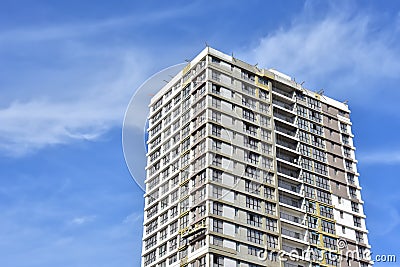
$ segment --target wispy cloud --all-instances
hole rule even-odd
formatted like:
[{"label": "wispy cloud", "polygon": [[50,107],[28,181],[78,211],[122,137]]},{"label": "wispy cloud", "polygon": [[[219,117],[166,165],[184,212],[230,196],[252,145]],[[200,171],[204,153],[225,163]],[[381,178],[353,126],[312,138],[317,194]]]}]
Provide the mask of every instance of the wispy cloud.
[{"label": "wispy cloud", "polygon": [[156,69],[152,63],[156,56],[144,47],[134,44],[135,38],[121,37],[116,38],[124,38],[123,42],[112,43],[113,37],[105,37],[119,31],[131,32],[133,36],[143,34],[145,26],[157,25],[167,20],[178,19],[188,15],[197,3],[123,16],[90,21],[74,21],[61,25],[28,26],[0,31],[0,59],[3,63],[0,69],[3,91],[0,102],[0,153],[13,156],[22,156],[47,146],[70,143],[79,140],[96,140],[113,127],[122,125],[124,112],[132,95],[139,86]]},{"label": "wispy cloud", "polygon": [[360,163],[365,164],[400,164],[400,151],[390,149],[392,150],[385,150],[375,151],[365,152],[359,153],[357,157]]},{"label": "wispy cloud", "polygon": [[395,208],[397,206],[393,206],[388,210],[389,212],[389,216],[390,218],[389,223],[386,224],[386,227],[382,227],[382,231],[377,235],[387,235],[398,229],[398,228],[400,224],[400,215],[399,211]]},{"label": "wispy cloud", "polygon": [[[84,82],[80,79],[81,75],[79,67],[75,72],[73,64],[64,74],[58,72],[58,75],[63,75],[59,83],[52,79],[47,81],[46,87],[53,88],[52,92],[47,90],[46,96],[41,96],[40,90],[36,96],[34,91],[27,91],[28,99],[23,101],[15,100],[7,106],[0,109],[0,151],[13,156],[19,156],[44,147],[50,145],[64,144],[76,140],[94,140],[112,127],[122,124],[123,117],[126,106],[135,89],[143,79],[148,68],[146,64],[145,55],[132,51],[123,51],[117,50],[107,52],[114,56],[113,61],[109,61],[105,58],[100,58],[101,63],[110,64],[109,68],[115,68],[112,75],[106,74],[107,68],[105,69],[101,66],[96,66],[97,62],[86,63],[86,67],[91,69],[92,78]],[[63,83],[62,80],[69,80],[69,83]],[[97,48],[84,47],[89,50]]]},{"label": "wispy cloud", "polygon": [[395,23],[385,27],[380,27],[376,17],[372,14],[360,12],[354,12],[350,7],[341,9],[340,11],[332,9],[322,15],[311,9],[300,13],[289,26],[275,31],[260,39],[259,43],[249,52],[242,53],[245,58],[264,67],[271,67],[282,70],[299,81],[306,80],[305,86],[313,90],[319,90],[323,86],[336,95],[346,95],[346,97],[352,97],[352,101],[358,101],[382,92],[384,87],[368,90],[379,85],[383,79],[399,79],[400,67],[400,51],[396,34],[394,34]]},{"label": "wispy cloud", "polygon": [[37,42],[75,38],[102,33],[124,27],[144,27],[145,25],[159,23],[171,19],[175,19],[183,16],[187,16],[196,5],[194,2],[189,4],[180,6],[179,8],[173,8],[158,10],[151,12],[131,14],[132,15],[114,17],[98,20],[86,21],[64,24],[43,26],[39,27],[24,27],[0,32],[0,42],[2,45],[10,43],[25,42]]},{"label": "wispy cloud", "polygon": [[95,220],[96,216],[92,215],[87,215],[89,216],[82,216],[76,217],[71,220],[70,221],[69,223],[73,225],[81,225],[89,223]]},{"label": "wispy cloud", "polygon": [[[394,192],[387,192],[387,194],[383,196],[382,195],[376,196],[371,196],[371,200],[367,204],[369,209],[370,209],[378,216],[374,216],[367,221],[368,225],[367,226],[373,228],[371,229],[375,235],[382,237],[384,236],[393,238],[393,234],[395,234],[400,224],[400,211],[398,208],[398,204],[400,200],[399,196]],[[381,208],[384,207],[384,209]]]},{"label": "wispy cloud", "polygon": [[123,221],[124,224],[137,224],[137,223],[141,224],[143,220],[143,212],[134,212],[126,216],[126,217]]}]

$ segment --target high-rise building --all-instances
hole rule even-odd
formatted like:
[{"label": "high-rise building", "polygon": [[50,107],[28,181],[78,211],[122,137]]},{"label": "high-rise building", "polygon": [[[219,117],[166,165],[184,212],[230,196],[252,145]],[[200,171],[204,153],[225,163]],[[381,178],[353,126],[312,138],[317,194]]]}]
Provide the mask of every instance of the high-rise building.
[{"label": "high-rise building", "polygon": [[142,262],[143,267],[187,266],[192,267],[240,267],[273,266],[297,267],[306,266],[369,266],[373,263],[368,260],[369,246],[355,156],[349,109],[346,104],[306,89],[286,75],[274,70],[261,69],[211,48],[207,47],[153,97],[150,104],[149,127]]}]

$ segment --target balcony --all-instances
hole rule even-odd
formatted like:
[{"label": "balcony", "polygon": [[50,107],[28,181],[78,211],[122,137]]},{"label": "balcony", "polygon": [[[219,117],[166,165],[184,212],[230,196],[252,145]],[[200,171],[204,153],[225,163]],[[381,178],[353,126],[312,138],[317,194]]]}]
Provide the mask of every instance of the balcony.
[{"label": "balcony", "polygon": [[259,161],[258,159],[251,158],[247,157],[249,158],[245,158],[244,160],[249,163],[256,165],[258,165]]},{"label": "balcony", "polygon": [[[304,267],[304,265],[297,264],[286,262],[284,262],[284,267]],[[297,255],[301,255],[303,254],[299,254]]]},{"label": "balcony", "polygon": [[202,60],[204,61],[200,61],[196,66],[194,70],[194,75],[198,74],[199,73],[204,69],[206,65],[206,61]]},{"label": "balcony", "polygon": [[278,100],[274,98],[272,101],[273,104],[283,108],[289,111],[293,111],[292,112],[294,111],[294,106],[286,103],[282,101]]},{"label": "balcony", "polygon": [[253,110],[257,109],[256,108],[255,101],[246,100],[245,98],[242,98],[242,104],[247,107]]},{"label": "balcony", "polygon": [[297,147],[297,143],[292,143],[282,140],[284,139],[278,138],[276,142],[277,142],[277,144],[293,150],[296,151]]},{"label": "balcony", "polygon": [[256,138],[257,134],[257,130],[251,129],[244,129],[244,132],[248,134],[248,135],[255,136]]},{"label": "balcony", "polygon": [[214,58],[210,61],[210,65],[223,70],[228,71],[232,71],[232,66],[231,68],[230,64],[223,62],[220,60],[216,58]]},{"label": "balcony", "polygon": [[219,82],[221,82],[221,77],[220,79],[221,75],[220,73],[217,73],[213,71],[212,74],[212,78],[211,76],[212,80]]},{"label": "balcony", "polygon": [[242,71],[241,74],[241,78],[249,82],[254,83],[255,79],[255,75],[252,74],[247,72]]},{"label": "balcony", "polygon": [[[206,74],[204,71],[202,74],[198,76],[193,79],[193,88],[194,90],[197,89],[197,86],[203,83],[206,79]],[[194,75],[198,75],[196,74],[198,73],[194,74]]]},{"label": "balcony", "polygon": [[257,136],[258,127],[256,126],[251,125],[253,124],[247,123],[244,122],[243,125],[243,131],[249,135],[256,136]]},{"label": "balcony", "polygon": [[274,118],[277,118],[285,121],[289,123],[294,124],[295,120],[295,116],[291,117],[287,116],[280,112],[274,111]]},{"label": "balcony", "polygon": [[243,118],[249,121],[254,122],[255,122],[255,116],[253,115],[243,114]]},{"label": "balcony", "polygon": [[301,224],[303,224],[303,220],[299,217],[283,212],[280,212],[280,218],[286,220],[296,223]]},{"label": "balcony", "polygon": [[290,163],[295,164],[297,165],[298,163],[298,157],[291,156],[287,154],[283,153],[279,150],[278,150],[276,155],[277,159],[285,160],[286,161]]},{"label": "balcony", "polygon": [[278,186],[285,189],[289,190],[296,193],[300,193],[300,186],[298,185],[294,185],[296,184],[286,182],[280,179],[278,181]]},{"label": "balcony", "polygon": [[300,248],[298,248],[291,246],[283,244],[282,243],[282,248],[285,252],[292,253],[296,253],[301,256],[303,254],[303,250]]},{"label": "balcony", "polygon": [[277,131],[293,137],[295,137],[297,132],[297,130],[290,130],[284,127],[280,126],[276,124],[275,125],[275,130]]},{"label": "balcony", "polygon": [[281,228],[281,231],[282,235],[294,238],[300,240],[304,241],[305,235],[301,233],[287,229],[283,228]]},{"label": "balcony", "polygon": [[279,202],[293,207],[301,209],[302,205],[302,201],[301,200],[293,199],[293,198],[281,195],[279,197]]},{"label": "balcony", "polygon": [[272,91],[284,96],[292,100],[293,100],[293,94],[294,96],[293,92],[288,92],[281,89],[279,89],[275,87],[274,88],[273,86]]},{"label": "balcony", "polygon": [[278,163],[278,172],[285,175],[289,176],[296,179],[299,179],[299,173],[298,171],[283,167],[282,166],[282,165]]}]

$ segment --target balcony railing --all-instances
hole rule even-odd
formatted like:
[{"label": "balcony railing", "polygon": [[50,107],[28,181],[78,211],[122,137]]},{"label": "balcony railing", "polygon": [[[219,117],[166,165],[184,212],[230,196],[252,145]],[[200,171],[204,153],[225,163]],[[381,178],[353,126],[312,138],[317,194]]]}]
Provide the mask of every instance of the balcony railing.
[{"label": "balcony railing", "polygon": [[221,92],[220,88],[212,88],[211,93],[219,95],[221,94]]},{"label": "balcony railing", "polygon": [[245,158],[245,161],[250,163],[256,165],[260,162],[259,161],[258,159],[250,158],[246,157],[248,158]]},{"label": "balcony railing", "polygon": [[280,126],[276,125],[275,128],[278,131],[288,135],[291,136],[295,137],[296,135],[296,130],[292,131]]},{"label": "balcony railing", "polygon": [[294,222],[294,223],[303,224],[303,222],[301,218],[287,213],[281,212],[280,213],[280,218],[283,219]]},{"label": "balcony railing", "polygon": [[279,202],[281,202],[281,203],[289,205],[300,209],[302,205],[301,202],[301,201],[288,197],[280,195],[279,198]]},{"label": "balcony railing", "polygon": [[243,118],[247,120],[252,121],[254,122],[255,120],[255,116],[252,116],[244,114],[243,117]]},{"label": "balcony railing", "polygon": [[303,254],[303,250],[300,248],[293,247],[288,245],[284,245],[283,243],[282,248],[285,252],[291,253],[293,252],[297,252],[298,255],[302,255]]},{"label": "balcony railing", "polygon": [[284,115],[280,113],[275,112],[274,115],[275,118],[277,118],[281,119],[290,123],[294,123],[295,119],[294,117],[289,117]]},{"label": "balcony railing", "polygon": [[292,111],[294,110],[294,107],[293,106],[283,102],[276,99],[274,99],[273,98],[272,103],[284,108],[285,109]]},{"label": "balcony railing", "polygon": [[[303,267],[303,265],[286,262],[284,262],[284,267]],[[301,255],[300,253],[299,255]]]},{"label": "balcony railing", "polygon": [[293,91],[292,93],[286,92],[282,90],[275,87],[273,87],[272,90],[273,91],[285,96],[291,99],[293,99]]},{"label": "balcony railing", "polygon": [[248,134],[253,136],[257,136],[257,131],[258,131],[257,127],[250,126],[246,125],[244,125],[243,130],[245,132]]},{"label": "balcony railing", "polygon": [[213,71],[212,75],[212,79],[218,82],[220,82],[221,81],[220,74],[214,73]]},{"label": "balcony railing", "polygon": [[255,80],[255,76],[248,73],[246,73],[242,72],[241,74],[241,78],[248,81],[254,82]]},{"label": "balcony railing", "polygon": [[298,163],[298,159],[296,157],[292,157],[284,154],[278,153],[277,156],[278,159],[281,159],[289,162],[293,164],[297,164]]},{"label": "balcony railing", "polygon": [[246,101],[243,99],[242,100],[242,104],[245,106],[250,108],[254,110],[256,107],[255,103],[253,103]]},{"label": "balcony railing", "polygon": [[283,180],[278,180],[278,186],[285,189],[289,190],[296,193],[300,193],[300,187],[296,185],[282,181]]},{"label": "balcony railing", "polygon": [[297,145],[295,144],[280,140],[277,140],[277,144],[289,148],[293,150],[296,150],[297,149]]},{"label": "balcony railing", "polygon": [[291,177],[298,179],[299,177],[299,173],[295,171],[285,168],[278,166],[278,172]]},{"label": "balcony railing", "polygon": [[211,61],[211,64],[218,67],[219,68],[229,71],[233,70],[232,69],[229,65],[225,64],[220,63],[222,62],[216,61]]},{"label": "balcony railing", "polygon": [[202,71],[206,65],[206,62],[204,61],[200,61],[197,65],[195,69],[194,74],[195,75],[199,73],[201,72],[199,71]]}]

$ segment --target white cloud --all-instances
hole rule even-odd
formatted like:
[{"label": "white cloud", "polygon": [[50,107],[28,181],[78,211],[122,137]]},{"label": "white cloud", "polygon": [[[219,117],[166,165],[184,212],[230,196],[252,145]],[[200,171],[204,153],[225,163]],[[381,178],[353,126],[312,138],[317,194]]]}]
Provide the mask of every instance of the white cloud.
[{"label": "white cloud", "polygon": [[143,220],[143,212],[134,212],[125,217],[124,221],[123,219],[123,224],[131,224],[129,225],[137,224],[141,224]]},{"label": "white cloud", "polygon": [[382,151],[374,151],[359,153],[357,158],[361,164],[400,164],[400,151],[393,150],[389,150],[385,151],[381,150]]},{"label": "white cloud", "polygon": [[384,79],[399,79],[400,67],[400,53],[396,40],[397,36],[393,32],[394,24],[380,28],[376,19],[373,15],[360,13],[356,15],[350,10],[345,8],[339,12],[333,10],[322,16],[306,10],[300,13],[298,17],[294,19],[289,27],[277,30],[260,39],[259,43],[249,52],[242,52],[243,58],[267,68],[271,67],[282,71],[295,78],[299,82],[306,81],[305,86],[313,90],[319,90],[323,85],[328,93],[334,91],[336,95],[344,95],[348,97],[353,97],[350,101],[356,101],[380,92],[385,88],[376,88],[365,95],[360,94],[377,85]]},{"label": "white cloud", "polygon": [[376,236],[389,238],[393,238],[397,232],[396,232],[400,224],[400,214],[398,208],[398,204],[400,200],[399,195],[395,192],[391,192],[387,191],[385,195],[370,195],[368,204],[371,214],[374,214],[374,216],[369,216],[370,220],[367,222],[367,226]]},{"label": "white cloud", "polygon": [[186,5],[182,5],[178,8],[171,7],[170,9],[164,9],[151,12],[132,14],[128,16],[124,16],[112,17],[95,21],[86,21],[82,22],[57,25],[51,25],[38,28],[27,26],[22,28],[5,31],[0,32],[0,41],[1,45],[9,43],[45,41],[76,38],[100,33],[112,30],[118,27],[142,27],[147,24],[161,23],[167,20],[183,16],[187,16],[192,12],[190,11],[197,7],[195,3],[190,3]]},{"label": "white cloud", "polygon": [[[134,36],[137,29],[140,34],[144,26],[187,15],[191,9],[195,8],[195,3],[181,6],[150,12],[89,22],[76,22],[63,25],[46,25],[42,27],[28,26],[21,28],[0,31],[0,59],[5,58],[0,71],[5,73],[2,82],[2,96],[0,100],[0,153],[13,156],[22,156],[47,146],[66,144],[78,140],[96,140],[111,128],[117,126],[122,126],[124,112],[134,92],[145,79],[156,69],[151,65],[156,56],[147,52],[146,47],[141,48],[131,43],[134,38],[116,42],[108,41],[108,33],[116,29],[129,28]],[[148,95],[143,102],[145,107],[152,96]],[[137,116],[146,116],[147,112],[142,112]],[[18,59],[9,63],[5,60],[13,60],[14,56]]]},{"label": "white cloud", "polygon": [[89,216],[82,216],[73,218],[70,222],[71,224],[76,225],[81,225],[91,222],[95,220],[95,216],[91,215]]},{"label": "white cloud", "polygon": [[[88,64],[87,67],[93,71],[93,79],[84,83],[79,80],[80,74],[72,71],[68,74],[72,84],[67,85],[51,81],[47,86],[53,86],[53,93],[46,97],[36,96],[31,92],[29,100],[23,102],[16,100],[4,108],[0,109],[0,150],[10,155],[17,156],[22,155],[49,145],[65,144],[75,140],[95,140],[112,127],[117,125],[121,126],[125,109],[136,87],[145,76],[147,68],[145,56],[128,51],[111,51],[118,60],[111,65],[120,73],[113,75],[106,75],[101,67]],[[70,91],[71,86],[74,92],[72,96],[64,97],[64,91]]]},{"label": "white cloud", "polygon": [[387,220],[391,223],[387,223],[385,228],[383,228],[379,235],[386,235],[398,229],[398,227],[400,224],[400,215],[399,211],[394,207],[396,206],[391,206],[389,212],[390,220]]}]

